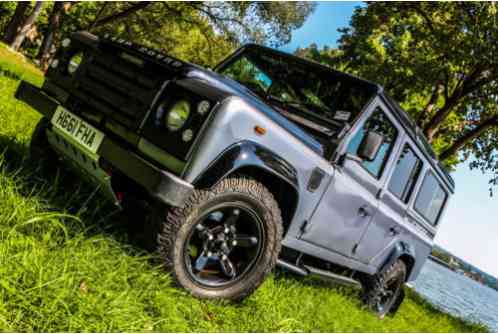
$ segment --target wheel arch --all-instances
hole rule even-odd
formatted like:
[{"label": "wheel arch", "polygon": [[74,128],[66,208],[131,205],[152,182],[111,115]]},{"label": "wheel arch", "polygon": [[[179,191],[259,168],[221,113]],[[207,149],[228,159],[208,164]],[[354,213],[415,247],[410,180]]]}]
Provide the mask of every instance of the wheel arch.
[{"label": "wheel arch", "polygon": [[214,186],[224,179],[236,175],[244,175],[250,177],[263,184],[272,194],[275,198],[281,209],[284,226],[284,236],[287,231],[293,218],[297,208],[299,197],[297,171],[290,163],[277,154],[258,144],[250,141],[244,141],[232,145],[223,152],[194,180],[193,184],[195,188],[209,188]]},{"label": "wheel arch", "polygon": [[393,264],[399,259],[405,264],[407,272],[406,273],[406,277],[405,281],[408,281],[413,269],[415,266],[416,257],[414,247],[404,242],[399,242],[394,245],[392,250],[386,260],[380,268],[378,272],[381,272]]}]

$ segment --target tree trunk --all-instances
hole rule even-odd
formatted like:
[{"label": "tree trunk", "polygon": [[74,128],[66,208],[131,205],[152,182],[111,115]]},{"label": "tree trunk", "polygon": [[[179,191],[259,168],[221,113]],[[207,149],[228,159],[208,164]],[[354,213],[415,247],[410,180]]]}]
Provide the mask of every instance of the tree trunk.
[{"label": "tree trunk", "polygon": [[4,42],[10,45],[13,41],[22,24],[24,21],[26,12],[30,5],[30,1],[20,1],[17,5],[14,13],[5,31],[4,36]]},{"label": "tree trunk", "polygon": [[459,138],[447,149],[440,154],[439,157],[440,160],[445,160],[449,158],[455,154],[466,144],[471,141],[477,138],[487,130],[493,126],[498,125],[498,116],[494,116],[482,122],[477,126],[473,129],[463,135]]},{"label": "tree trunk", "polygon": [[40,48],[36,58],[40,60],[40,66],[44,71],[47,69],[51,56],[50,52],[53,44],[54,38],[58,31],[59,31],[61,19],[65,12],[65,3],[60,1],[54,2],[52,11],[49,18],[49,24],[46,31]]},{"label": "tree trunk", "polygon": [[32,28],[37,18],[41,11],[43,5],[43,1],[37,1],[33,10],[31,13],[24,21],[20,26],[16,35],[14,39],[9,46],[13,49],[17,51],[20,47],[30,29]]},{"label": "tree trunk", "polygon": [[440,96],[444,89],[444,86],[440,83],[438,83],[434,86],[432,94],[428,102],[422,111],[417,118],[417,123],[420,127],[424,128],[424,119],[425,119],[430,115],[431,115],[433,111],[436,106],[439,96]]},{"label": "tree trunk", "polygon": [[460,98],[460,95],[454,94],[453,96],[446,100],[445,105],[437,111],[424,128],[424,133],[428,139],[429,143],[432,143],[441,125],[451,112],[452,110],[457,104]]}]

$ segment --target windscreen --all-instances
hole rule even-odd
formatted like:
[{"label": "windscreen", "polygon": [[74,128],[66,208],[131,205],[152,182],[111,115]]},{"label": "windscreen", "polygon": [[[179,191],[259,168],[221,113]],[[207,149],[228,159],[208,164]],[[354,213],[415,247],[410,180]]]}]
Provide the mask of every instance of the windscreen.
[{"label": "windscreen", "polygon": [[264,48],[253,50],[248,49],[217,71],[237,81],[265,100],[279,104],[285,107],[285,111],[293,113],[289,116],[299,115],[317,122],[331,125],[352,122],[376,92],[376,86],[346,75],[291,56],[271,51]]}]

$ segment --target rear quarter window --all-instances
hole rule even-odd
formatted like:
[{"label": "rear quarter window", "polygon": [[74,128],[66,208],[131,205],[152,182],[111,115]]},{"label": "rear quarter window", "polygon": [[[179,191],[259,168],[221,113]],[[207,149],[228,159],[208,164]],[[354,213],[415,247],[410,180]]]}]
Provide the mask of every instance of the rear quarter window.
[{"label": "rear quarter window", "polygon": [[415,210],[434,226],[437,224],[439,218],[448,196],[445,190],[441,186],[435,176],[429,171],[425,176],[417,196],[414,206]]},{"label": "rear quarter window", "polygon": [[405,144],[398,160],[395,166],[395,168],[390,180],[388,188],[394,195],[405,203],[408,203],[412,193],[415,184],[419,177],[422,166],[422,162],[410,147],[408,144]]}]

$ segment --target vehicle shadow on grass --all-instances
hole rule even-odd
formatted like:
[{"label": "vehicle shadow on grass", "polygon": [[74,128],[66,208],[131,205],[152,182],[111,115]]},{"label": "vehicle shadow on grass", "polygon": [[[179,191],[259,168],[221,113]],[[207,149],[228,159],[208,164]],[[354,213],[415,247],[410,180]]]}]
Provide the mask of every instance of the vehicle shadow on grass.
[{"label": "vehicle shadow on grass", "polygon": [[80,219],[70,219],[63,221],[70,235],[82,233],[87,236],[103,235],[108,236],[128,247],[124,247],[130,255],[140,255],[149,254],[145,248],[141,246],[141,239],[135,237],[137,231],[120,211],[111,203],[103,199],[97,188],[82,180],[66,167],[62,166],[54,170],[49,170],[28,160],[28,147],[14,138],[0,134],[0,172],[15,183],[17,193],[26,198],[36,197],[37,201],[41,204],[42,211],[59,212],[75,216]]},{"label": "vehicle shadow on grass", "polygon": [[[95,188],[79,178],[69,170],[63,167],[51,171],[43,170],[40,166],[30,163],[27,158],[28,152],[27,146],[13,138],[0,134],[0,172],[15,180],[17,190],[21,196],[28,197],[36,196],[44,210],[69,213],[80,218],[76,224],[74,220],[64,221],[70,235],[82,233],[86,236],[104,235],[117,241],[123,245],[129,255],[149,255],[153,264],[158,262],[152,249],[151,235],[147,235],[139,228],[139,224],[128,217],[110,202],[102,201],[103,197]],[[315,287],[333,288],[342,294],[350,296],[358,296],[357,290],[315,277],[302,277],[278,268],[275,272],[275,279],[282,282],[287,281]],[[38,189],[34,193],[33,189]]]}]

